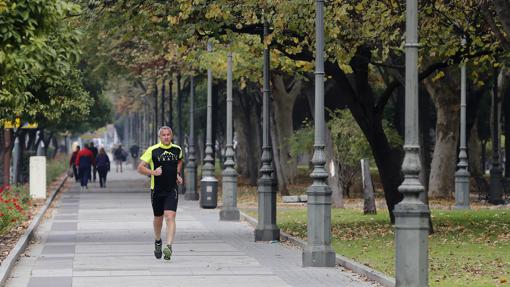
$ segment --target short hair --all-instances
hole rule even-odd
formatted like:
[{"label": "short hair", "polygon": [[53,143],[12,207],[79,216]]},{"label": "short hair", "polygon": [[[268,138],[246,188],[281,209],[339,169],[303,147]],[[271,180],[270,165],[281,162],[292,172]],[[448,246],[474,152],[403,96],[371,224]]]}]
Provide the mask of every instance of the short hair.
[{"label": "short hair", "polygon": [[158,135],[160,136],[162,131],[165,130],[169,130],[172,135],[173,133],[172,129],[168,126],[165,125],[165,126],[160,127],[159,132],[158,130]]}]

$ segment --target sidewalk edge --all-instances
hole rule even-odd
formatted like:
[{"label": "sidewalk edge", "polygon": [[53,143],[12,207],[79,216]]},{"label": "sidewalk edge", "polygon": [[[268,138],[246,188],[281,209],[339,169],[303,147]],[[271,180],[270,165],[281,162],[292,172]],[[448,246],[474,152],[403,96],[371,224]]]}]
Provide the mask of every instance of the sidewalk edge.
[{"label": "sidewalk edge", "polygon": [[44,205],[39,211],[32,221],[30,225],[22,236],[18,240],[14,247],[3,261],[0,266],[0,286],[3,286],[6,282],[10,274],[10,272],[16,263],[19,257],[24,250],[27,246],[35,230],[39,225],[43,217],[50,205],[51,205],[57,194],[62,188],[68,177],[67,174],[58,187],[54,190],[50,196],[46,201]]},{"label": "sidewalk edge", "polygon": [[[395,287],[395,279],[381,272],[364,265],[353,260],[338,254],[336,254],[336,264],[340,265],[358,274],[364,275],[366,277],[386,287]],[[289,234],[282,231],[280,231],[281,239],[289,241],[303,248],[306,246],[306,241],[296,238]],[[243,212],[240,212],[241,219],[253,226],[257,226],[257,220],[249,216]]]}]

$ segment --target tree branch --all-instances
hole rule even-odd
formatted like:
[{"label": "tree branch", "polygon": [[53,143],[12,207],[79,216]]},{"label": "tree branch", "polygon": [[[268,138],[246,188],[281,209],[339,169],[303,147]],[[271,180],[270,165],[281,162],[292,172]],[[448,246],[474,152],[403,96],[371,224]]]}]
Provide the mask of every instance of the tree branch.
[{"label": "tree branch", "polygon": [[[419,72],[418,80],[420,81],[426,78],[436,71],[446,68],[450,66],[458,64],[464,59],[470,59],[475,58],[492,53],[492,51],[486,50],[484,51],[480,51],[476,53],[462,57],[463,55],[460,53],[448,58],[443,61],[432,64],[420,73]],[[375,108],[376,113],[382,113],[383,110],[394,90],[401,85],[401,81],[393,81],[388,85],[386,89],[381,96],[378,101]]]}]

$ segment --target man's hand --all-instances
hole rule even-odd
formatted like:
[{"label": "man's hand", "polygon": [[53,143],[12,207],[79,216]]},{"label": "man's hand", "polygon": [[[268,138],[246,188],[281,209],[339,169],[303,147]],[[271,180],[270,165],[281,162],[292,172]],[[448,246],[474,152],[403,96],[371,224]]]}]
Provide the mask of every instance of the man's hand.
[{"label": "man's hand", "polygon": [[154,170],[153,175],[156,176],[160,176],[162,173],[162,168],[161,166],[159,167],[158,168]]},{"label": "man's hand", "polygon": [[182,178],[178,173],[177,175],[177,180],[176,181],[178,185],[182,185],[183,182]]}]

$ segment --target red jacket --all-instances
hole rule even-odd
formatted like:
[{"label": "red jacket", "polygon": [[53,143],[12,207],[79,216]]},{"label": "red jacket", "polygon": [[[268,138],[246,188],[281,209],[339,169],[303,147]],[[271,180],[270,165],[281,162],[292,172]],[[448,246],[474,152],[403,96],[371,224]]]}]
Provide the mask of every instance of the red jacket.
[{"label": "red jacket", "polygon": [[95,159],[92,152],[87,148],[83,148],[77,153],[75,164],[79,167],[80,165],[85,166],[95,165]]}]

